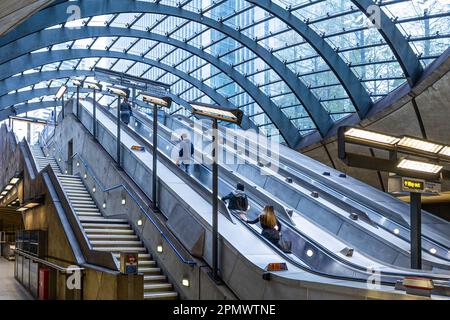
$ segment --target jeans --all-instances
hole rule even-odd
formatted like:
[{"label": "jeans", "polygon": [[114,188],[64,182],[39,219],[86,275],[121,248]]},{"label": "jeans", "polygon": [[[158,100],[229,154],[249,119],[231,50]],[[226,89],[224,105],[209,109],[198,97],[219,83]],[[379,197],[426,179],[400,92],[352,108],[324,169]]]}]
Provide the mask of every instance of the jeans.
[{"label": "jeans", "polygon": [[188,163],[184,163],[183,160],[180,164],[180,168],[181,167],[183,168],[184,166],[184,171],[187,173],[189,173],[190,164]]}]

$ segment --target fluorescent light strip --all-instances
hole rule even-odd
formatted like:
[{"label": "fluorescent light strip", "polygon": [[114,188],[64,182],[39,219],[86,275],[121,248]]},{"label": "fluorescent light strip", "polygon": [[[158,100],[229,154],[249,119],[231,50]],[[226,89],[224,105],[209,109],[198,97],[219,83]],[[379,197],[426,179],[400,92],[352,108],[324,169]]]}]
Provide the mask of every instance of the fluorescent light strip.
[{"label": "fluorescent light strip", "polygon": [[428,152],[433,153],[438,153],[443,147],[443,145],[441,145],[426,141],[418,139],[407,137],[403,137],[398,143],[399,146],[401,146],[414,149]]},{"label": "fluorescent light strip", "polygon": [[424,162],[416,161],[405,159],[404,159],[400,161],[400,163],[396,167],[408,170],[417,171],[426,173],[435,174],[441,171],[443,167],[443,166],[428,163]]},{"label": "fluorescent light strip", "polygon": [[370,131],[355,128],[351,128],[345,132],[345,135],[354,138],[361,139],[378,143],[388,144],[389,145],[393,145],[400,141],[400,138],[395,137]]}]

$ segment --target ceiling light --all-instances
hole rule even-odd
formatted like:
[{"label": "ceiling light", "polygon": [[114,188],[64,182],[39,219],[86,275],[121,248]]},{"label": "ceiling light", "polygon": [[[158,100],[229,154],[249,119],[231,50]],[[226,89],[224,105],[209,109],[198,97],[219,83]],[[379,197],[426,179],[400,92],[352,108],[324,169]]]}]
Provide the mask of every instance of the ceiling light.
[{"label": "ceiling light", "polygon": [[137,222],[138,227],[139,226],[142,226],[143,222],[140,218]]},{"label": "ceiling light", "polygon": [[67,90],[67,86],[66,85],[62,85],[59,89],[55,96],[58,100],[61,99]]},{"label": "ceiling light", "polygon": [[400,232],[401,231],[397,228],[395,229],[394,229],[393,233],[394,231],[394,234],[398,235]]},{"label": "ceiling light", "polygon": [[236,124],[239,125],[241,124],[243,116],[243,112],[238,109],[226,109],[219,106],[212,105],[201,103],[194,102],[190,102],[192,109],[192,113],[197,115],[210,117],[211,118]]},{"label": "ceiling light", "polygon": [[345,132],[345,136],[347,137],[364,140],[372,142],[393,145],[397,143],[401,139],[394,136],[387,135],[374,132],[366,130],[354,128],[351,128]]},{"label": "ceiling light", "polygon": [[162,253],[163,251],[163,246],[162,245],[158,245],[157,247],[157,251],[158,253]]},{"label": "ceiling light", "polygon": [[92,89],[94,90],[101,91],[102,89],[102,85],[100,83],[88,81],[85,81],[85,83],[88,89]]},{"label": "ceiling light", "polygon": [[122,97],[128,98],[130,94],[130,90],[127,88],[119,86],[111,86],[107,88],[110,93],[112,93]]},{"label": "ceiling light", "polygon": [[432,248],[429,250],[431,254],[436,254],[437,252],[438,251],[434,248]]},{"label": "ceiling light", "polygon": [[122,203],[121,201],[122,205],[124,205],[126,204],[126,199],[122,199]]},{"label": "ceiling light", "polygon": [[12,189],[13,189],[14,186],[12,185],[7,185],[5,188],[6,191],[8,191]]},{"label": "ceiling light", "polygon": [[74,86],[81,87],[83,86],[83,81],[79,79],[72,79],[72,83]]},{"label": "ceiling light", "polygon": [[408,137],[403,137],[398,143],[398,145],[403,147],[410,148],[417,150],[433,153],[436,153],[443,148],[443,145],[441,145],[426,141],[414,138]]},{"label": "ceiling light", "polygon": [[10,180],[10,184],[15,185],[19,180],[19,178],[13,178]]},{"label": "ceiling light", "polygon": [[307,253],[306,253],[308,257],[312,257],[314,253],[310,248],[308,251],[307,249]]},{"label": "ceiling light", "polygon": [[20,212],[24,212],[28,210],[28,208],[24,207],[20,208],[19,207],[16,211]]},{"label": "ceiling light", "polygon": [[4,196],[5,195],[9,192],[8,191],[4,191],[0,194]]},{"label": "ceiling light", "polygon": [[144,102],[154,104],[160,106],[169,108],[172,102],[172,99],[169,97],[162,95],[152,93],[142,92],[141,95],[143,96],[143,100]]},{"label": "ceiling light", "polygon": [[400,161],[400,162],[397,166],[398,168],[415,171],[427,173],[432,174],[436,174],[440,172],[442,170],[443,166],[438,165],[419,161],[415,161],[406,159],[404,159]]}]

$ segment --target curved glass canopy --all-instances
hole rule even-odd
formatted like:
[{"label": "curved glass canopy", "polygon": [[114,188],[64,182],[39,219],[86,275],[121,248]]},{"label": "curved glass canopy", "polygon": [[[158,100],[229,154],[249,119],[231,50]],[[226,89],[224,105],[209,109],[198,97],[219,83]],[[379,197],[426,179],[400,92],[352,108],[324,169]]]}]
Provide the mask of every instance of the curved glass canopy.
[{"label": "curved glass canopy", "polygon": [[[197,101],[239,107],[260,130],[268,136],[296,147],[305,135],[318,131],[324,137],[336,121],[355,113],[362,119],[376,102],[404,83],[412,86],[419,80],[424,68],[445,51],[450,45],[450,6],[447,0],[389,0],[374,2],[370,0],[160,0],[145,1],[125,0],[117,1],[85,0],[81,1],[59,1],[30,18],[17,28],[0,39],[0,110],[14,106],[16,112],[48,107],[61,83],[69,85],[69,97],[76,93],[70,82],[71,77],[91,78],[95,67],[105,68],[169,84],[172,92],[182,103],[173,103],[170,113],[191,115],[185,108],[187,101]],[[116,99],[104,93],[96,96],[102,104],[111,105]],[[91,92],[84,89],[80,95],[93,97]]]}]

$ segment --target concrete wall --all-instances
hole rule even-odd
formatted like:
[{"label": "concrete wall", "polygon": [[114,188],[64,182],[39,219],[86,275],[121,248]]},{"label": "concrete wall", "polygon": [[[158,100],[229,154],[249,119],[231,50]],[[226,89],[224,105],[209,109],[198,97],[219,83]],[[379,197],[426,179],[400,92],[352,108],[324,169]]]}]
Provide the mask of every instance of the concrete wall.
[{"label": "concrete wall", "polygon": [[[367,129],[397,135],[405,134],[427,139],[450,145],[450,58],[447,58],[411,90],[402,96],[394,103],[380,111],[375,110],[364,120],[360,122],[360,126]],[[310,157],[344,172],[377,188],[387,191],[387,173],[378,173],[374,171],[348,167],[338,159],[336,137],[332,136],[320,142],[304,148],[299,151]],[[363,149],[350,145],[347,151],[351,152],[355,151],[370,155],[367,148]],[[450,188],[447,184],[444,188]]]}]

